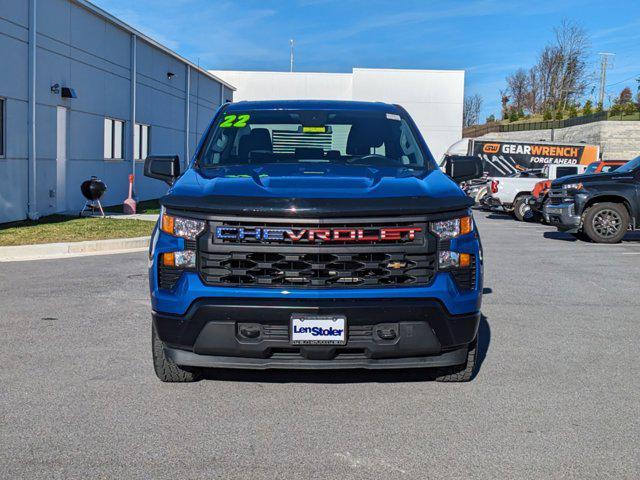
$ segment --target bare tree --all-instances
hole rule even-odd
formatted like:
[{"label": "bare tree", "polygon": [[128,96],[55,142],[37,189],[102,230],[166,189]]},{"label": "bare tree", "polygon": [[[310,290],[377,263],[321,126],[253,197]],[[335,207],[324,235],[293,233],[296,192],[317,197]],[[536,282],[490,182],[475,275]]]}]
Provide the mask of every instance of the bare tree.
[{"label": "bare tree", "polygon": [[535,113],[539,111],[540,98],[541,94],[539,76],[539,69],[535,66],[528,70],[526,96],[524,109],[531,113]]},{"label": "bare tree", "polygon": [[559,88],[557,92],[558,101],[563,105],[567,104],[571,96],[578,97],[582,95],[586,89],[588,84],[587,64],[586,60],[590,44],[589,39],[584,29],[578,25],[570,21],[564,20],[559,27],[554,29],[559,57]]},{"label": "bare tree", "polygon": [[506,78],[507,86],[507,91],[511,101],[511,107],[515,107],[519,111],[526,110],[530,113],[541,113],[547,110],[554,110],[563,109],[573,101],[579,99],[585,92],[589,84],[593,80],[588,73],[587,62],[589,51],[589,39],[584,29],[575,23],[565,20],[558,27],[554,28],[554,41],[544,46],[539,55],[536,64],[527,71],[521,68]]},{"label": "bare tree", "polygon": [[463,126],[467,127],[478,124],[479,122],[480,113],[483,101],[482,97],[477,93],[470,96],[466,96],[464,99],[463,108]]},{"label": "bare tree", "polygon": [[524,110],[527,99],[529,87],[528,82],[528,77],[527,73],[524,69],[520,68],[514,74],[507,76],[506,80],[507,82],[507,91],[517,111]]}]

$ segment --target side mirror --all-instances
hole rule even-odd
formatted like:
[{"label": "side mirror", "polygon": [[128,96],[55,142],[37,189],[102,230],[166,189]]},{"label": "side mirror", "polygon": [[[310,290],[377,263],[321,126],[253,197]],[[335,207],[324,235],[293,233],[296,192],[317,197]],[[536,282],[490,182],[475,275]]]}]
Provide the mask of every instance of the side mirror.
[{"label": "side mirror", "polygon": [[174,182],[180,175],[180,163],[179,158],[176,154],[175,156],[148,156],[145,161],[144,170],[144,175],[150,178],[161,180],[172,186]]},{"label": "side mirror", "polygon": [[482,177],[484,172],[483,160],[479,157],[475,156],[451,156],[447,158],[445,169],[445,173],[451,177],[456,183],[458,183]]}]

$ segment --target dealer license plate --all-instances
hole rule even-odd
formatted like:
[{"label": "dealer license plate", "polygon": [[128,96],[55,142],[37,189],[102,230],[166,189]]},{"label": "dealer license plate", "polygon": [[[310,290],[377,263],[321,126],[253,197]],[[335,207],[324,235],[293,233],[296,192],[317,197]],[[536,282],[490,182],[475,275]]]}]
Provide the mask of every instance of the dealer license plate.
[{"label": "dealer license plate", "polygon": [[345,345],[347,340],[346,331],[346,317],[342,315],[322,315],[292,314],[291,319],[290,339],[292,345]]}]

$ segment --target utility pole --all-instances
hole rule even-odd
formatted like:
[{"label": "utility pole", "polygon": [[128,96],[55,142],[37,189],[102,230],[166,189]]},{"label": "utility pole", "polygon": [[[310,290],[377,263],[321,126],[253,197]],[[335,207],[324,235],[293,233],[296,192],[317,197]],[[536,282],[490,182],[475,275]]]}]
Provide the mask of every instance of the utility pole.
[{"label": "utility pole", "polygon": [[598,53],[601,57],[600,87],[599,90],[599,100],[598,104],[603,107],[604,105],[606,78],[607,69],[609,68],[609,58],[614,56],[616,54],[604,52]]},{"label": "utility pole", "polygon": [[290,39],[290,72],[293,72],[294,68],[294,39]]}]

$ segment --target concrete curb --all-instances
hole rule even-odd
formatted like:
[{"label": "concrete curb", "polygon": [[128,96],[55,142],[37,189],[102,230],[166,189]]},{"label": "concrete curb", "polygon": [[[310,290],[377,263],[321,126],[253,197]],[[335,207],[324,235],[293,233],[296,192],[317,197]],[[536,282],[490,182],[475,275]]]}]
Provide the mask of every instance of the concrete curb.
[{"label": "concrete curb", "polygon": [[29,245],[0,247],[0,262],[19,261],[61,258],[91,255],[98,255],[114,253],[122,253],[140,251],[146,250],[149,245],[150,237],[136,237],[134,238],[127,238],[60,243],[56,243]]}]

